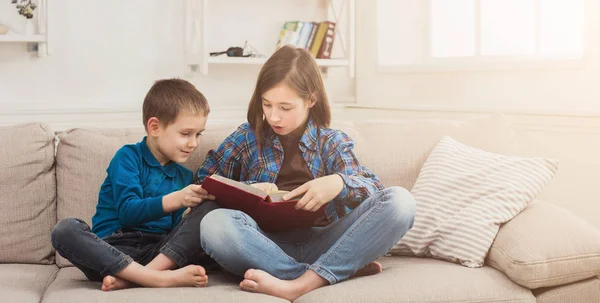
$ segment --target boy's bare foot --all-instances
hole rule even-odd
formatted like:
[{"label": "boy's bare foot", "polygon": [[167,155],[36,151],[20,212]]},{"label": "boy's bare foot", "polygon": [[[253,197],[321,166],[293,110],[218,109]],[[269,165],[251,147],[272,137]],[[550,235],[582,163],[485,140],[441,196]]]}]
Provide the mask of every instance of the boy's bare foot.
[{"label": "boy's bare foot", "polygon": [[352,276],[350,278],[372,275],[380,273],[383,269],[381,263],[375,261],[368,264],[362,268],[360,269]]},{"label": "boy's bare foot", "polygon": [[208,283],[208,277],[205,270],[202,266],[194,265],[188,265],[188,266],[175,270],[167,270],[161,271],[162,275],[163,273],[161,287],[205,287]]},{"label": "boy's bare foot", "polygon": [[251,292],[261,293],[282,298],[291,301],[293,301],[303,294],[301,290],[294,286],[294,282],[279,279],[272,276],[265,271],[253,269],[250,269],[245,272],[244,279],[240,284],[240,289]]},{"label": "boy's bare foot", "polygon": [[135,284],[128,281],[115,276],[109,276],[111,275],[104,277],[101,289],[104,291],[108,291],[115,290],[130,288],[136,286]]}]

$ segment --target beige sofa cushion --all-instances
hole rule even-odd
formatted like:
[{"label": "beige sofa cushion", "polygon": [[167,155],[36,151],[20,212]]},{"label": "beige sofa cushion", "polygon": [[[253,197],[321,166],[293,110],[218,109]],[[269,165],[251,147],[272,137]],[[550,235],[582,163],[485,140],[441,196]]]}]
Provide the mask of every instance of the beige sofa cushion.
[{"label": "beige sofa cushion", "polygon": [[401,186],[409,190],[413,187],[421,168],[433,148],[445,136],[449,136],[468,145],[491,152],[507,155],[517,155],[518,151],[515,133],[508,119],[500,113],[462,120],[434,120],[430,119],[414,120],[400,120],[356,122],[351,128],[342,123],[333,123],[332,127],[338,127],[349,134],[356,142],[355,152],[361,163],[371,169],[381,180],[385,186]]},{"label": "beige sofa cushion", "polygon": [[[141,127],[137,129],[72,129],[60,134],[60,139],[57,147],[56,166],[58,203],[58,220],[70,217],[80,218],[91,225],[91,218],[95,212],[100,187],[106,176],[106,168],[117,150],[124,145],[139,142],[145,135],[145,130]],[[235,125],[209,125],[201,138],[200,145],[185,165],[194,172],[201,164],[209,148],[216,148],[226,136],[234,130]],[[57,264],[62,267],[71,264],[57,254]]]},{"label": "beige sofa cushion", "polygon": [[501,227],[488,255],[487,264],[503,272],[515,282],[531,289],[561,285],[600,275],[600,231],[581,219],[561,208],[548,203],[540,202],[535,202],[513,219]]},{"label": "beige sofa cushion", "polygon": [[61,269],[56,278],[48,288],[44,296],[43,303],[84,302],[96,302],[117,303],[142,302],[146,303],[159,302],[196,302],[225,303],[234,302],[263,303],[283,303],[288,301],[276,297],[242,291],[239,288],[240,279],[222,272],[213,273],[209,271],[209,286],[205,288],[194,288],[190,287],[180,288],[137,288],[108,292],[100,290],[101,282],[89,282],[82,272],[73,267]]},{"label": "beige sofa cushion", "polygon": [[600,302],[600,278],[595,277],[589,279],[569,284],[551,288],[545,288],[537,289],[533,291],[538,303],[553,303],[576,302]]},{"label": "beige sofa cushion", "polygon": [[348,280],[331,286],[320,288],[301,297],[293,302],[298,303],[326,303],[337,302],[341,303],[358,302],[498,302],[536,302],[531,291],[512,282],[503,274],[489,267],[473,269],[449,262],[431,259],[408,257],[384,257],[379,259],[385,271],[376,275]]},{"label": "beige sofa cushion", "polygon": [[13,264],[0,264],[0,301],[5,302],[40,303],[45,290],[54,279],[59,269],[54,265]]},{"label": "beige sofa cushion", "polygon": [[54,259],[54,251],[50,243],[50,233],[56,222],[56,183],[54,167],[54,134],[47,126],[39,124],[27,124],[7,127],[0,127],[0,175],[0,217],[0,263],[22,263],[51,264]]},{"label": "beige sofa cushion", "polygon": [[529,158],[501,155],[468,146],[449,137],[444,137],[436,146],[426,161],[411,192],[417,203],[417,207],[414,225],[390,252],[394,254],[424,256],[433,257],[459,263],[468,267],[481,267],[501,224],[510,220],[520,212],[537,197],[557,171],[558,165],[557,161],[544,158]]},{"label": "beige sofa cushion", "polygon": [[[503,274],[489,267],[470,269],[452,263],[430,259],[391,257],[383,257],[378,260],[383,263],[384,271],[377,275],[353,279],[318,289],[299,298],[295,302],[309,302],[313,303],[326,302],[354,303],[358,302],[504,302],[535,303],[535,298],[529,290],[512,282]],[[240,279],[221,272],[209,273],[209,287],[201,289],[186,288],[154,289],[142,288],[111,292],[101,292],[99,282],[88,282],[82,272],[74,268],[62,268],[58,274],[55,281],[50,285],[44,297],[44,303],[61,302],[88,302],[90,297],[96,302],[288,302],[281,299],[260,294],[244,292],[239,289]]]}]

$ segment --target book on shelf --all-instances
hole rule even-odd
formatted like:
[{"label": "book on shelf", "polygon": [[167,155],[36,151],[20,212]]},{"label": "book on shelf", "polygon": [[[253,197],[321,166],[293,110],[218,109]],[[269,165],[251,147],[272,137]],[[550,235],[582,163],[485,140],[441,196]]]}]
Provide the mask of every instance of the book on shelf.
[{"label": "book on shelf", "polygon": [[323,59],[331,59],[331,52],[335,36],[335,23],[331,22],[322,22],[325,24],[325,28],[323,36],[321,40],[321,44],[317,53],[316,58]]},{"label": "book on shelf", "polygon": [[286,45],[291,44],[295,45],[298,39],[298,34],[296,31],[297,28],[299,23],[298,21],[289,21],[284,23],[283,27],[280,33],[279,39],[277,43],[276,49],[278,49],[283,46]]},{"label": "book on shelf", "polygon": [[284,45],[290,44],[299,48],[303,48],[309,51],[314,58],[321,59],[327,59],[331,58],[331,52],[335,38],[335,31],[336,23],[331,21],[315,22],[293,21],[284,22],[276,47],[277,50]]},{"label": "book on shelf", "polygon": [[290,200],[284,201],[283,196],[289,192],[285,191],[277,191],[268,193],[246,184],[218,175],[214,174],[205,178],[201,186],[210,194],[214,196],[217,203],[224,208],[239,210],[251,216],[263,230],[269,232],[286,230],[303,227],[311,227],[319,219],[325,216],[323,207],[315,212],[295,209],[295,205],[302,197],[295,197]]}]

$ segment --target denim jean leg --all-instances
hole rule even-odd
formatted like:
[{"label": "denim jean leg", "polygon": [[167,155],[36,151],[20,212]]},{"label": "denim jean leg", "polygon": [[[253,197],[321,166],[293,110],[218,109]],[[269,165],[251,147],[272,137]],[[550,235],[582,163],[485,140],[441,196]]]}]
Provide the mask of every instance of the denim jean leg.
[{"label": "denim jean leg", "polygon": [[304,255],[301,261],[311,264],[309,268],[333,284],[348,278],[362,267],[382,256],[398,242],[413,225],[416,206],[413,196],[406,189],[399,187],[391,187],[369,197],[347,215],[314,235],[312,239],[303,246]]},{"label": "denim jean leg", "polygon": [[59,254],[67,259],[83,272],[89,280],[96,281],[100,281],[107,275],[115,275],[129,265],[134,259],[110,245],[93,233],[91,231],[89,226],[83,220],[72,218],[60,220],[51,232],[51,240],[52,244]]},{"label": "denim jean leg", "polygon": [[219,207],[217,203],[213,201],[205,201],[198,206],[192,209],[170,233],[162,242],[159,246],[160,248],[159,252],[163,254],[173,261],[179,267],[183,267],[190,264],[197,264],[202,265],[210,260],[206,258],[206,254],[200,244],[200,234],[202,231],[200,227],[200,223],[207,214]]},{"label": "denim jean leg", "polygon": [[261,269],[278,278],[288,280],[297,278],[307,270],[308,264],[298,262],[285,252],[262,231],[251,217],[241,211],[226,209],[217,209],[208,214],[201,223],[201,244],[204,250],[218,263],[227,270],[239,276],[243,276],[248,269]]}]

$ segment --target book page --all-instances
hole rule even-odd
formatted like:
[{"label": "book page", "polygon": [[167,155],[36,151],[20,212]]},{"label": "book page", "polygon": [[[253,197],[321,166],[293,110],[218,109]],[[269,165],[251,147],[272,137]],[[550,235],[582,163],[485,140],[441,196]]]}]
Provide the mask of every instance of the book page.
[{"label": "book page", "polygon": [[[268,195],[270,196],[272,203],[283,202],[283,196],[288,193],[289,193],[289,191],[279,190],[271,192]],[[303,195],[299,195],[299,196],[294,197],[290,200],[296,201],[301,199]]]}]

